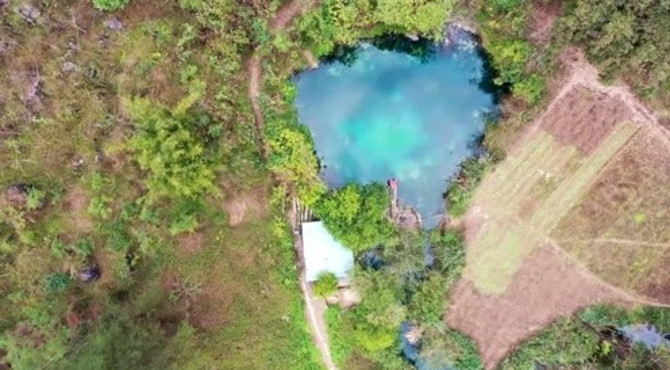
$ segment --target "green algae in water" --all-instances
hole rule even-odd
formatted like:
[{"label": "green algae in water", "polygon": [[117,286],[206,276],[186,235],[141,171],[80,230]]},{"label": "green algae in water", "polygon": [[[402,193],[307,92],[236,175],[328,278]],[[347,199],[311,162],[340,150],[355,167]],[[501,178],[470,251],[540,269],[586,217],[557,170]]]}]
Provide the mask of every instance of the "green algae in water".
[{"label": "green algae in water", "polygon": [[380,49],[369,44],[362,44],[356,51],[356,58],[350,62],[331,61],[314,70],[302,72],[295,79],[298,91],[296,102],[301,122],[310,128],[322,166],[322,176],[330,187],[339,187],[349,182],[367,183],[375,181],[384,182],[392,178],[399,179],[399,201],[415,207],[425,218],[443,212],[443,194],[449,182],[458,171],[460,163],[478,150],[478,143],[484,131],[486,116],[496,110],[495,95],[483,87],[487,85],[486,64],[472,36],[461,34],[447,46],[437,44],[427,56],[416,57],[400,52]]}]

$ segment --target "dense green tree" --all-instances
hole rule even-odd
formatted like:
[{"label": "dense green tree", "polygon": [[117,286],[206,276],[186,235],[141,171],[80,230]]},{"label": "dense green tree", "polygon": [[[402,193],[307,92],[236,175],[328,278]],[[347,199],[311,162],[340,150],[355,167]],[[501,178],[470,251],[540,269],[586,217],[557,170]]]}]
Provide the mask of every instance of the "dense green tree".
[{"label": "dense green tree", "polygon": [[370,353],[379,352],[389,348],[397,342],[399,326],[407,317],[407,309],[402,303],[402,291],[399,284],[382,271],[365,271],[361,270],[357,272],[355,284],[360,293],[364,298],[360,304],[351,311],[354,316],[353,335],[357,344]]},{"label": "dense green tree", "polygon": [[390,202],[387,190],[383,185],[375,183],[367,185],[350,184],[323,196],[315,208],[317,215],[322,218],[329,231],[340,241],[355,251],[361,251],[383,243],[393,236],[393,226],[385,215],[389,207]]},{"label": "dense green tree", "polygon": [[302,37],[311,47],[318,56],[327,55],[337,44],[352,45],[364,38],[369,38],[386,33],[404,34],[408,33],[436,39],[441,37],[444,26],[455,4],[455,0],[383,0],[379,1],[363,0],[325,0],[322,5],[300,19],[298,28]]},{"label": "dense green tree", "polygon": [[138,165],[148,173],[147,186],[153,199],[159,196],[192,197],[215,190],[214,182],[216,175],[213,161],[208,155],[205,141],[197,132],[198,126],[207,125],[208,117],[189,111],[193,101],[191,97],[183,100],[175,110],[171,111],[146,99],[136,98],[125,102],[130,116],[138,127],[138,133],[129,140],[128,147],[135,155]]},{"label": "dense green tree", "polygon": [[659,97],[667,106],[670,95],[670,33],[667,32],[670,27],[670,2],[663,0],[630,1],[622,0],[585,0],[571,3],[566,16],[561,18],[558,23],[558,33],[569,41],[582,45],[590,58],[599,64],[605,73],[619,75],[639,90],[649,95]]}]

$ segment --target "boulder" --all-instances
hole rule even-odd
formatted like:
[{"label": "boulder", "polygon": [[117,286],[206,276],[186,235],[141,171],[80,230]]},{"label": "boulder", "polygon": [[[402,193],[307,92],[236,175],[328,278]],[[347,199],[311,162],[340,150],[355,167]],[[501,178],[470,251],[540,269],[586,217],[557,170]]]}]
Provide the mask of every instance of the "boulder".
[{"label": "boulder", "polygon": [[40,10],[33,6],[29,4],[23,4],[18,7],[15,10],[23,20],[32,25],[37,24],[41,14]]},{"label": "boulder", "polygon": [[65,62],[64,62],[61,68],[61,71],[64,73],[68,73],[76,70],[77,66],[73,62],[67,61]]},{"label": "boulder", "polygon": [[20,183],[12,185],[5,190],[4,198],[8,205],[12,206],[16,208],[23,208],[27,205],[28,194],[30,187],[29,185]]},{"label": "boulder", "polygon": [[118,31],[123,29],[124,27],[123,23],[116,17],[112,17],[104,21],[103,23],[106,28],[114,31]]},{"label": "boulder", "polygon": [[341,308],[349,308],[355,306],[361,302],[361,298],[359,293],[349,286],[348,288],[343,288],[338,290],[338,298],[339,304]]},{"label": "boulder", "polygon": [[78,274],[78,278],[83,282],[88,283],[92,282],[100,278],[101,274],[99,267],[96,265],[91,265],[93,266],[88,266],[83,268]]}]

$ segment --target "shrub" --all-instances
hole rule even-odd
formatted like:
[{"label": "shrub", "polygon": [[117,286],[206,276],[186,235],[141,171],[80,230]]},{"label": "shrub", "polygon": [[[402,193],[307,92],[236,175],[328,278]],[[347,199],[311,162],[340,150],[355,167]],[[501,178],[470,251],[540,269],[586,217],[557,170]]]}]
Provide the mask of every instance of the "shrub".
[{"label": "shrub", "polygon": [[71,283],[71,279],[69,275],[65,273],[61,272],[56,272],[47,276],[44,284],[44,288],[47,293],[60,293],[65,291],[69,287]]},{"label": "shrub", "polygon": [[322,297],[326,297],[332,294],[337,291],[338,280],[336,276],[332,273],[322,273],[315,282],[313,286],[313,290],[316,296]]},{"label": "shrub", "polygon": [[481,181],[489,165],[488,159],[468,158],[461,166],[460,172],[456,179],[452,180],[449,188],[446,193],[448,205],[448,213],[454,217],[458,217],[464,214],[468,207],[475,190]]},{"label": "shrub", "polygon": [[124,8],[128,4],[130,0],[92,0],[93,5],[95,9],[103,11],[112,11]]},{"label": "shrub", "polygon": [[126,101],[130,115],[138,126],[138,132],[129,142],[129,147],[136,156],[136,160],[142,169],[148,172],[147,184],[151,199],[160,196],[185,197],[194,197],[207,192],[216,192],[214,181],[216,177],[213,164],[207,153],[204,141],[197,133],[198,121],[202,119],[196,114],[188,114],[188,109],[194,102],[194,97],[189,96],[182,101],[174,111],[170,111],[145,99],[135,99],[131,101]]},{"label": "shrub", "polygon": [[91,199],[88,209],[87,208],[88,213],[94,217],[104,220],[110,218],[112,211],[110,204],[112,199],[109,197],[104,195],[100,195]]},{"label": "shrub", "polygon": [[540,76],[536,74],[532,74],[523,78],[514,85],[513,89],[513,94],[518,96],[522,98],[527,104],[533,105],[539,102],[544,93],[545,89],[545,85],[544,80]]},{"label": "shrub", "polygon": [[198,220],[196,215],[192,214],[180,214],[171,222],[168,229],[171,235],[177,235],[181,233],[188,232],[193,232],[198,226]]},{"label": "shrub", "polygon": [[361,251],[373,247],[386,241],[393,235],[394,228],[390,221],[385,217],[385,213],[388,209],[390,200],[386,188],[380,184],[372,184],[366,185],[350,184],[329,194],[323,196],[316,206],[315,211],[323,220],[325,225],[332,234],[345,245],[356,251]]},{"label": "shrub", "polygon": [[408,307],[409,311],[409,318],[417,323],[435,324],[440,323],[445,310],[445,298],[447,285],[446,280],[439,272],[432,271],[424,281],[419,285],[418,289],[413,295]]},{"label": "shrub", "polygon": [[93,251],[94,247],[93,243],[88,239],[81,239],[75,243],[73,249],[75,253],[83,257],[87,257],[91,255]]},{"label": "shrub", "polygon": [[27,191],[26,207],[30,210],[34,210],[40,208],[44,204],[46,193],[43,191],[34,187],[30,187]]}]

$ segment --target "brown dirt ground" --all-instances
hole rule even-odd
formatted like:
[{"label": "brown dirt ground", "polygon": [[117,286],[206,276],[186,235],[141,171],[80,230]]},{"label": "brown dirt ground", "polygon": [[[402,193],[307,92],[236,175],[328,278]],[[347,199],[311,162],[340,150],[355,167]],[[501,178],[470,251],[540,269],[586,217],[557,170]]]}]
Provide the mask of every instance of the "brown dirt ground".
[{"label": "brown dirt ground", "polygon": [[563,2],[556,0],[549,1],[535,0],[532,5],[529,26],[529,37],[532,42],[538,45],[542,45],[549,41],[554,22],[561,13]]},{"label": "brown dirt ground", "polygon": [[670,179],[670,147],[647,129],[641,129],[628,144],[608,165],[596,179],[581,203],[564,218],[552,234],[553,238],[559,241],[565,249],[587,264],[591,270],[608,282],[670,304],[670,275],[667,271],[667,262],[670,258],[670,211],[670,194],[666,189]]},{"label": "brown dirt ground", "polygon": [[[504,291],[499,294],[486,295],[477,290],[474,279],[466,273],[450,297],[451,304],[445,317],[448,324],[472,337],[477,343],[487,369],[492,369],[519,343],[553,320],[568,315],[585,306],[603,302],[618,304],[636,303],[664,306],[664,304],[636,295],[640,290],[628,291],[630,286],[611,285],[606,276],[589,264],[589,259],[561,248],[571,246],[559,239],[560,247],[550,236],[556,239],[554,217],[563,238],[580,236],[559,223],[576,218],[571,225],[596,238],[619,237],[606,243],[593,240],[593,244],[609,244],[609,248],[594,254],[592,261],[607,263],[603,257],[614,258],[613,245],[624,246],[631,244],[630,236],[605,233],[603,227],[610,227],[611,231],[630,232],[645,239],[632,240],[632,245],[652,247],[647,249],[658,251],[659,243],[664,243],[667,222],[655,222],[666,214],[656,207],[670,209],[669,196],[663,191],[670,182],[670,170],[664,168],[670,161],[667,157],[670,135],[659,123],[657,116],[645,108],[624,85],[604,86],[598,80],[598,71],[586,62],[581,52],[571,49],[561,54],[565,76],[557,80],[550,93],[553,98],[544,112],[518,138],[505,161],[488,177],[499,176],[498,180],[511,189],[528,187],[513,180],[530,174],[513,172],[516,167],[533,169],[524,162],[513,164],[511,169],[503,166],[511,160],[543,158],[543,163],[556,167],[565,157],[545,158],[547,149],[544,145],[537,146],[538,153],[519,159],[528,143],[548,133],[562,144],[562,148],[576,147],[580,153],[575,155],[579,160],[591,165],[584,174],[561,186],[561,198],[571,202],[560,209],[560,205],[549,203],[550,208],[543,207],[541,217],[522,218],[523,208],[508,198],[519,198],[516,193],[489,187],[491,194],[477,195],[465,221],[469,257],[487,225],[517,218],[530,226],[520,231],[538,234],[526,240],[520,235],[516,244],[503,246],[484,240],[481,244],[490,249],[517,248],[519,243],[539,243],[521,262]],[[663,299],[668,292],[666,280],[641,278],[635,283],[655,299]],[[656,253],[654,260],[639,264],[645,268],[661,269],[668,264],[670,256]],[[602,149],[623,126],[630,127],[622,137],[621,146],[613,146],[612,152]],[[492,266],[509,265],[505,252],[497,254]],[[583,191],[564,187],[588,180]],[[576,217],[575,209],[582,210],[584,205],[593,214]],[[643,211],[647,213],[644,222],[635,221],[633,216]],[[563,173],[567,176],[573,176],[568,162]],[[612,220],[598,219],[598,215],[613,216]],[[641,269],[632,264],[623,268]],[[591,162],[604,160],[602,166]],[[639,276],[648,276],[646,269]],[[529,196],[537,198],[531,190]],[[486,186],[486,178],[480,189]],[[591,196],[595,204],[589,204]]]},{"label": "brown dirt ground", "polygon": [[188,255],[192,255],[198,253],[203,248],[204,238],[204,234],[201,232],[196,231],[196,232],[187,233],[182,235],[177,238],[178,250],[184,254]]},{"label": "brown dirt ground", "polygon": [[632,117],[630,109],[619,99],[608,96],[604,94],[587,90],[581,86],[570,91],[559,100],[545,116],[540,126],[550,133],[564,145],[574,145],[583,153],[588,155],[597,149],[613,130],[616,125]]},{"label": "brown dirt ground", "polygon": [[486,368],[491,370],[520,342],[554,320],[569,315],[583,307],[597,303],[607,302],[612,303],[621,301],[618,294],[609,290],[583,274],[573,265],[550,247],[544,246],[533,253],[524,263],[505,293],[500,296],[487,296],[479,293],[471,282],[462,278],[451,295],[452,304],[446,317],[446,323],[472,337],[477,343]]},{"label": "brown dirt ground", "polygon": [[237,294],[232,286],[226,285],[209,283],[205,285],[194,301],[189,311],[189,322],[197,328],[205,330],[212,330],[221,327],[226,324],[229,316],[229,312]]},{"label": "brown dirt ground", "polygon": [[223,205],[224,210],[228,216],[229,225],[234,227],[246,222],[259,219],[264,217],[269,213],[267,194],[265,189],[255,189],[255,190],[237,195],[225,201]]},{"label": "brown dirt ground", "polygon": [[64,199],[64,203],[68,216],[68,221],[74,231],[84,233],[91,231],[93,224],[87,214],[87,210],[90,200],[85,190],[82,186],[76,185],[68,191]]}]

